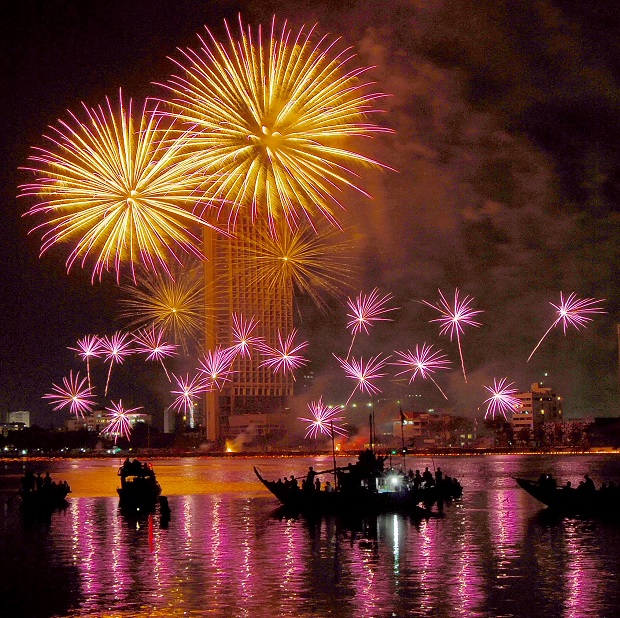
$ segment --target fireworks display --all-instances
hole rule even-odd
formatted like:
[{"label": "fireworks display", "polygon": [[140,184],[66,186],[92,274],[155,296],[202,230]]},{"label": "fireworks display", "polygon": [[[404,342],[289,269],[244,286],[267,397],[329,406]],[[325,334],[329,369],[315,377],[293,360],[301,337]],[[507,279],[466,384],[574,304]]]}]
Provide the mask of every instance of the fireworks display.
[{"label": "fireworks display", "polygon": [[69,243],[72,247],[66,262],[68,271],[77,259],[84,266],[88,260],[94,261],[93,278],[101,278],[104,271],[115,270],[119,280],[123,264],[127,265],[135,281],[135,264],[154,270],[160,267],[167,271],[169,262],[177,259],[174,250],[201,257],[200,240],[191,230],[210,225],[207,221],[192,213],[192,208],[201,200],[192,175],[179,155],[185,144],[184,136],[173,140],[169,129],[162,129],[162,116],[144,108],[138,119],[134,119],[131,101],[125,106],[119,93],[119,108],[116,112],[107,98],[105,107],[89,108],[84,104],[85,119],[81,120],[72,113],[69,121],[60,121],[60,126],[52,128],[53,134],[46,137],[51,144],[50,150],[37,148],[29,160],[37,180],[21,187],[21,196],[35,197],[37,202],[26,214],[44,216],[46,220],[32,230],[43,230],[41,254],[60,243]]},{"label": "fireworks display", "polygon": [[333,354],[348,377],[358,382],[346,402],[347,405],[357,390],[361,393],[366,393],[372,395],[381,392],[380,388],[375,385],[374,382],[385,375],[382,371],[390,357],[382,358],[381,354],[372,357],[365,361],[362,357],[358,360],[354,358],[349,359],[343,359]]},{"label": "fireworks display", "polygon": [[96,335],[87,335],[77,341],[77,347],[69,347],[68,349],[78,352],[79,356],[86,362],[88,383],[89,387],[91,386],[90,371],[90,358],[97,358],[101,356],[101,343],[99,339]]},{"label": "fireworks display", "polygon": [[138,407],[125,410],[121,400],[117,403],[111,402],[111,406],[104,409],[109,413],[107,418],[108,422],[101,432],[104,434],[113,435],[115,444],[119,437],[129,439],[132,430],[131,423],[131,415],[142,408]]},{"label": "fireworks display", "polygon": [[185,377],[172,374],[177,388],[170,393],[177,396],[171,405],[176,412],[182,412],[185,417],[191,415],[196,401],[199,395],[209,389],[202,375],[199,373],[191,378],[186,373]]},{"label": "fireworks display", "polygon": [[352,287],[354,271],[352,246],[349,242],[340,240],[343,232],[325,225],[314,229],[303,226],[292,232],[287,226],[281,226],[275,237],[265,232],[245,241],[246,249],[243,255],[248,262],[248,271],[256,273],[250,281],[251,285],[267,291],[293,286],[297,291],[310,297],[317,306],[324,308],[326,304],[325,296],[340,297],[346,287]]},{"label": "fireworks display", "polygon": [[91,412],[95,405],[95,397],[90,386],[87,386],[87,378],[80,379],[80,375],[78,371],[74,376],[71,370],[69,376],[62,379],[62,386],[53,384],[52,392],[43,396],[44,399],[48,399],[53,406],[53,410],[57,411],[68,407],[70,412],[83,417],[85,413]]},{"label": "fireworks display", "polygon": [[376,161],[343,147],[343,139],[356,138],[387,130],[369,122],[366,116],[375,112],[374,102],[385,95],[371,92],[368,84],[362,79],[367,69],[351,66],[355,56],[349,48],[335,53],[336,41],[330,42],[327,37],[318,38],[314,28],[301,30],[295,34],[284,24],[278,34],[274,18],[268,37],[260,26],[256,34],[239,19],[240,38],[235,39],[227,23],[228,45],[221,44],[209,30],[198,51],[187,49],[177,62],[181,75],[171,77],[166,87],[172,94],[172,115],[188,126],[193,162],[205,179],[204,186],[212,200],[227,201],[229,223],[232,227],[240,210],[250,210],[252,218],[266,218],[275,237],[278,221],[283,220],[293,229],[305,218],[314,219],[318,213],[336,225],[334,210],[342,207],[336,196],[338,189],[348,186],[366,195],[354,182],[356,177],[348,165],[380,166]]},{"label": "fireworks display", "polygon": [[433,351],[433,346],[423,343],[421,348],[416,343],[415,354],[409,350],[405,352],[396,351],[395,354],[401,357],[393,365],[401,366],[405,368],[395,375],[398,376],[405,374],[410,374],[409,383],[411,384],[418,375],[423,379],[429,378],[447,400],[448,398],[444,392],[439,386],[432,375],[436,370],[447,369],[450,363],[446,355],[439,350]]},{"label": "fireworks display", "polygon": [[451,305],[439,289],[440,301],[435,305],[426,301],[421,301],[426,305],[438,311],[442,317],[430,321],[440,323],[440,334],[444,335],[449,334],[451,342],[456,335],[464,380],[467,382],[467,377],[465,369],[460,336],[464,331],[463,325],[478,327],[482,324],[473,319],[473,317],[483,312],[480,310],[473,310],[470,306],[473,300],[471,296],[465,296],[459,300],[459,292],[457,287],[454,294],[454,303]]},{"label": "fireworks display", "polygon": [[246,319],[243,315],[234,313],[232,316],[232,331],[233,345],[228,350],[235,356],[239,355],[248,358],[250,357],[250,347],[262,344],[263,339],[252,334],[258,325],[258,321],[253,317]]},{"label": "fireworks display", "polygon": [[527,360],[529,361],[550,331],[559,323],[562,322],[563,331],[565,336],[568,327],[572,326],[578,329],[587,325],[592,319],[589,315],[606,313],[600,306],[604,299],[599,300],[591,298],[580,299],[572,292],[566,299],[560,291],[560,301],[558,305],[550,303],[557,311],[558,316],[545,333],[534,348]]},{"label": "fireworks display", "polygon": [[507,413],[512,412],[521,404],[520,400],[513,396],[518,390],[512,387],[513,383],[507,383],[507,378],[502,378],[499,382],[494,378],[493,387],[485,386],[483,387],[492,395],[483,402],[487,404],[487,410],[485,414],[485,419],[494,419],[497,415],[501,414],[506,421],[507,419]]},{"label": "fireworks display", "polygon": [[145,354],[147,359],[160,362],[170,382],[170,377],[166,368],[163,362],[164,358],[169,358],[176,355],[177,345],[164,342],[164,336],[162,331],[156,331],[154,326],[149,329],[144,329],[137,331],[134,335],[133,342],[136,346],[134,352]]},{"label": "fireworks display", "polygon": [[340,406],[333,407],[325,405],[321,397],[318,401],[313,401],[308,403],[308,407],[311,414],[311,418],[299,417],[299,420],[305,421],[309,423],[305,436],[306,437],[316,438],[320,434],[331,436],[333,431],[334,434],[345,436],[347,432],[342,426],[337,424],[345,419],[341,415],[344,409]]},{"label": "fireworks display", "polygon": [[233,373],[231,369],[231,365],[234,359],[234,352],[229,349],[225,349],[219,346],[213,350],[209,350],[199,361],[199,365],[198,370],[202,376],[208,388],[215,388],[220,391],[225,383],[230,381]]},{"label": "fireworks display", "polygon": [[122,364],[126,357],[134,353],[134,349],[131,346],[133,339],[130,333],[123,333],[118,331],[110,337],[105,336],[100,339],[100,345],[106,361],[110,363],[104,392],[104,396],[107,395],[111,374],[114,363]]},{"label": "fireworks display", "polygon": [[308,360],[299,353],[308,346],[308,342],[295,343],[295,339],[297,335],[297,329],[294,328],[284,339],[282,333],[278,330],[278,342],[275,348],[264,343],[260,345],[260,353],[266,357],[259,365],[271,368],[275,373],[280,371],[287,372],[292,372],[308,363]]},{"label": "fireworks display", "polygon": [[149,272],[140,273],[138,286],[131,285],[121,286],[129,297],[121,300],[123,308],[120,316],[131,319],[130,326],[151,326],[161,330],[176,343],[182,346],[186,353],[201,337],[204,329],[204,269],[199,263],[191,263],[184,268],[177,264],[170,269],[170,276]]}]

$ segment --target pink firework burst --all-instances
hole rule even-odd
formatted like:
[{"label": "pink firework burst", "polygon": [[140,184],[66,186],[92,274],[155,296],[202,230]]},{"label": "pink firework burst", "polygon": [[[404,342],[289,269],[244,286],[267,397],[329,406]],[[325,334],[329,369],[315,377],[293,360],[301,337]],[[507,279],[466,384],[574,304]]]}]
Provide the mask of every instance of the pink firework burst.
[{"label": "pink firework burst", "polygon": [[380,297],[379,290],[376,288],[368,295],[361,293],[353,301],[350,297],[347,304],[350,311],[346,316],[350,318],[347,324],[347,328],[351,329],[352,339],[347,358],[349,357],[353,344],[358,333],[363,332],[367,334],[372,323],[378,321],[391,321],[391,318],[383,317],[386,314],[397,309],[385,307],[392,300],[392,296],[388,294]]},{"label": "pink firework burst", "polygon": [[334,354],[334,356],[338,361],[348,377],[357,381],[357,384],[346,402],[347,405],[357,390],[373,395],[382,391],[373,382],[387,374],[380,372],[385,366],[390,356],[383,358],[381,354],[375,356],[370,358],[366,362],[362,357],[358,360],[354,358],[350,360],[341,358]]},{"label": "pink firework burst", "polygon": [[87,335],[77,341],[77,347],[69,347],[68,349],[78,352],[78,355],[86,362],[88,383],[89,387],[91,386],[90,371],[90,358],[96,358],[100,357],[102,353],[100,340],[98,336],[94,335]]},{"label": "pink firework burst", "polygon": [[177,354],[176,350],[178,345],[164,342],[164,334],[162,330],[156,331],[154,325],[150,329],[146,328],[138,331],[134,334],[133,343],[136,344],[135,352],[145,354],[147,359],[160,362],[164,370],[169,381],[171,380],[167,370],[163,362],[164,358],[169,358]]},{"label": "pink firework burst", "polygon": [[250,347],[260,345],[263,341],[263,338],[254,336],[253,333],[259,322],[253,317],[248,320],[241,314],[233,313],[232,318],[233,323],[232,330],[233,345],[229,349],[235,356],[240,355],[246,358],[250,356]]},{"label": "pink firework burst", "polygon": [[115,363],[122,364],[127,356],[131,355],[135,351],[131,348],[132,338],[130,333],[122,333],[119,330],[110,337],[105,336],[100,339],[100,345],[106,361],[110,363],[110,367],[108,373],[104,395],[107,395],[112,368]]},{"label": "pink firework burst", "polygon": [[565,337],[568,326],[573,326],[578,330],[592,321],[591,314],[601,314],[606,312],[599,305],[606,299],[598,299],[589,298],[579,299],[573,292],[565,299],[562,292],[560,292],[560,304],[549,303],[557,310],[558,317],[552,324],[539,341],[527,359],[529,361],[550,331],[559,323],[562,323],[563,330]]},{"label": "pink firework burst", "polygon": [[347,435],[347,432],[342,426],[335,424],[345,419],[340,415],[343,411],[343,406],[337,406],[334,407],[323,404],[322,397],[317,401],[312,401],[307,404],[311,414],[311,418],[299,417],[299,420],[305,421],[309,423],[305,437],[315,438],[320,434],[331,436],[333,430],[333,433],[343,436]]},{"label": "pink firework burst", "polygon": [[459,300],[459,291],[457,287],[455,291],[453,304],[451,305],[439,289],[440,301],[435,305],[424,300],[422,302],[426,305],[438,311],[442,317],[430,321],[440,323],[440,334],[443,335],[449,334],[451,342],[456,335],[464,379],[467,383],[467,378],[465,369],[460,336],[464,332],[463,325],[478,327],[482,325],[472,318],[481,313],[481,310],[473,310],[470,306],[473,300],[471,296],[465,296]]},{"label": "pink firework burst", "polygon": [[64,378],[62,386],[53,383],[52,392],[43,396],[43,399],[49,399],[55,411],[63,409],[68,406],[71,413],[82,416],[87,412],[91,412],[95,405],[95,396],[92,392],[92,388],[86,385],[87,378],[80,379],[80,375],[78,371],[74,376],[71,370],[69,376]]},{"label": "pink firework burst", "polygon": [[110,407],[104,409],[109,412],[107,425],[103,428],[102,433],[114,436],[114,443],[120,437],[125,437],[129,439],[132,430],[130,416],[142,407],[138,407],[125,410],[121,400],[117,403],[112,402]]},{"label": "pink firework burst", "polygon": [[267,358],[261,362],[260,366],[270,367],[274,373],[281,371],[285,372],[289,371],[292,372],[310,362],[306,358],[299,353],[307,347],[308,343],[304,341],[298,344],[295,343],[295,338],[298,330],[294,328],[284,340],[281,333],[282,332],[278,331],[278,342],[276,346],[272,347],[263,342],[259,347],[260,353]]},{"label": "pink firework burst", "polygon": [[207,352],[199,361],[199,365],[198,370],[205,383],[205,389],[214,388],[221,390],[225,383],[231,380],[231,376],[234,372],[230,369],[234,358],[234,354],[230,348],[226,349],[218,346],[213,350]]},{"label": "pink firework burst", "polygon": [[433,351],[433,346],[423,343],[421,349],[416,343],[415,354],[409,350],[405,352],[396,351],[395,353],[402,358],[392,364],[398,366],[404,367],[404,369],[395,375],[398,376],[405,374],[410,374],[409,381],[410,385],[418,375],[423,379],[430,379],[435,385],[447,401],[447,396],[434,379],[432,375],[436,370],[448,369],[450,362],[445,354],[439,350]]},{"label": "pink firework burst", "polygon": [[184,416],[190,414],[193,409],[195,401],[200,394],[208,390],[208,386],[202,374],[199,373],[190,379],[189,373],[185,377],[172,374],[176,384],[176,390],[172,390],[170,394],[177,395],[171,406],[176,412],[183,412]]},{"label": "pink firework burst", "polygon": [[507,412],[515,410],[521,401],[512,395],[518,391],[512,387],[513,383],[507,383],[507,378],[502,378],[499,382],[494,378],[492,387],[484,386],[484,388],[492,395],[483,402],[488,404],[485,415],[485,419],[489,418],[493,419],[500,414],[507,420]]}]

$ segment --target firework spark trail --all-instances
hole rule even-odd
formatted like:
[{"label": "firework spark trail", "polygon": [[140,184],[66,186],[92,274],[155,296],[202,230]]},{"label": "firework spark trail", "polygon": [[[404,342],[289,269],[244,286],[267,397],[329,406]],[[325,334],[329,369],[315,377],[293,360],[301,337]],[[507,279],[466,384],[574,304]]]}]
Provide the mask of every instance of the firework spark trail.
[{"label": "firework spark trail", "polygon": [[482,325],[471,318],[483,312],[482,310],[474,310],[469,307],[474,298],[466,296],[459,300],[459,292],[457,287],[455,290],[453,306],[451,306],[443,294],[439,289],[440,301],[435,305],[424,300],[423,299],[422,303],[438,311],[443,316],[429,321],[440,323],[440,335],[449,334],[451,342],[455,334],[456,335],[464,379],[467,383],[467,378],[465,368],[460,336],[464,332],[463,325],[478,327]]},{"label": "firework spark trail", "polygon": [[99,337],[95,335],[87,335],[77,341],[77,347],[69,347],[68,349],[78,352],[79,356],[86,362],[87,370],[88,386],[91,387],[90,368],[90,358],[99,358],[101,355],[101,345]]},{"label": "firework spark trail", "polygon": [[518,391],[510,386],[514,383],[507,383],[507,378],[502,378],[499,382],[494,378],[492,387],[484,386],[484,388],[492,395],[483,402],[488,404],[485,419],[490,418],[494,419],[496,415],[501,413],[505,420],[507,420],[507,412],[515,410],[520,404],[520,400],[512,395]]},{"label": "firework spark trail", "polygon": [[265,366],[271,368],[275,374],[280,371],[292,373],[295,380],[293,372],[297,369],[305,365],[310,361],[299,353],[308,346],[308,342],[295,343],[295,339],[297,335],[297,329],[293,328],[291,332],[283,339],[282,334],[278,329],[278,343],[273,347],[265,343],[259,346],[260,353],[267,358],[261,362],[259,366]]},{"label": "firework spark trail", "polygon": [[339,363],[347,376],[357,381],[357,384],[346,402],[347,406],[357,389],[361,392],[365,392],[371,396],[382,391],[372,382],[386,375],[385,373],[380,373],[391,356],[383,358],[381,353],[370,358],[365,362],[361,356],[359,360],[352,358],[350,360],[341,358],[334,354],[333,355]]},{"label": "firework spark trail", "polygon": [[347,304],[350,311],[346,316],[350,319],[346,327],[351,329],[352,339],[346,358],[349,358],[357,334],[361,332],[369,333],[369,327],[376,321],[391,321],[391,318],[381,317],[390,312],[398,309],[396,308],[389,308],[385,305],[392,300],[392,296],[388,294],[381,296],[377,287],[369,294],[360,293],[353,301],[350,297]]},{"label": "firework spark trail", "polygon": [[445,354],[439,350],[433,351],[433,346],[423,342],[421,349],[416,343],[415,354],[408,349],[406,352],[394,351],[401,359],[391,364],[404,367],[403,371],[396,373],[396,377],[410,372],[409,385],[413,382],[418,374],[423,379],[429,378],[435,385],[447,401],[447,396],[434,379],[432,375],[436,370],[447,369],[450,362]]},{"label": "firework spark trail", "polygon": [[559,323],[562,322],[563,330],[565,337],[568,326],[573,326],[578,330],[592,320],[589,314],[601,314],[606,312],[599,305],[606,299],[600,299],[588,298],[580,299],[572,292],[565,300],[562,292],[560,292],[560,303],[557,305],[553,303],[549,303],[557,310],[558,316],[534,348],[527,360],[529,361],[550,331]]},{"label": "firework spark trail", "polygon": [[87,378],[80,379],[79,371],[74,376],[71,369],[69,376],[62,379],[63,385],[53,384],[52,392],[43,396],[43,399],[49,399],[51,404],[55,405],[52,410],[57,411],[69,406],[70,412],[83,417],[85,413],[91,412],[95,405],[95,397],[90,386],[86,386]]},{"label": "firework spark trail", "polygon": [[263,343],[263,339],[252,334],[260,322],[253,317],[247,319],[241,314],[232,313],[232,333],[233,345],[228,349],[234,358],[238,355],[249,359],[251,346],[258,346]]},{"label": "firework spark trail", "polygon": [[343,436],[347,436],[347,431],[341,426],[336,424],[336,422],[344,421],[344,417],[340,416],[344,408],[340,406],[333,407],[325,405],[321,396],[318,401],[312,401],[307,404],[311,414],[311,418],[298,417],[298,420],[309,422],[305,436],[306,437],[316,438],[319,433],[330,436],[332,435],[332,431],[336,434]]},{"label": "firework spark trail", "polygon": [[122,364],[126,357],[134,353],[134,349],[131,348],[132,338],[130,333],[123,333],[118,331],[110,337],[105,336],[100,339],[101,350],[105,356],[105,361],[110,363],[104,392],[104,396],[107,396],[108,389],[112,370],[114,363]]},{"label": "firework spark trail", "polygon": [[133,342],[137,347],[133,350],[137,353],[146,354],[147,360],[152,360],[160,362],[170,383],[171,379],[163,361],[165,358],[169,358],[177,354],[176,350],[177,345],[164,342],[164,335],[162,330],[156,331],[154,326],[149,329],[142,329],[133,334]]},{"label": "firework spark trail", "polygon": [[116,444],[118,437],[125,437],[129,440],[132,429],[131,424],[130,415],[141,409],[141,407],[138,407],[125,410],[121,400],[117,403],[111,402],[111,406],[104,409],[109,412],[107,425],[102,430],[102,434],[114,435],[114,443]]},{"label": "firework spark trail", "polygon": [[366,116],[376,113],[374,102],[386,95],[369,91],[372,84],[361,79],[368,69],[350,67],[354,56],[349,47],[335,54],[336,41],[329,43],[327,36],[317,40],[314,27],[294,35],[285,22],[278,35],[274,17],[269,38],[264,36],[260,26],[256,38],[249,27],[245,28],[239,16],[240,37],[236,40],[226,22],[228,45],[220,43],[208,29],[206,38],[199,37],[200,51],[180,50],[182,58],[175,62],[181,72],[181,76],[172,76],[163,87],[172,92],[171,115],[189,127],[191,165],[197,167],[205,179],[204,186],[219,209],[226,202],[229,228],[233,228],[240,211],[249,209],[253,221],[260,217],[267,219],[272,235],[276,236],[279,221],[283,220],[294,230],[302,219],[312,220],[318,213],[338,228],[333,210],[344,208],[335,196],[345,186],[367,195],[355,182],[358,175],[347,166],[385,167],[370,158],[342,147],[343,141],[392,131],[367,121]]},{"label": "firework spark trail", "polygon": [[204,329],[204,267],[193,260],[187,265],[173,264],[170,270],[172,276],[163,276],[159,273],[145,271],[140,273],[138,286],[124,285],[120,287],[129,297],[120,301],[124,308],[120,316],[131,319],[129,326],[153,326],[164,331],[170,337],[188,354],[192,343],[197,341]]},{"label": "firework spark trail", "polygon": [[178,376],[173,373],[172,375],[176,383],[176,390],[172,390],[170,394],[177,395],[171,406],[175,411],[179,412],[183,411],[185,418],[193,410],[194,402],[200,394],[210,389],[202,374],[198,373],[190,379],[189,373],[184,376]]},{"label": "firework spark trail", "polygon": [[231,368],[234,358],[234,352],[229,348],[224,348],[218,346],[213,350],[209,350],[199,361],[198,371],[202,376],[209,388],[214,388],[221,390],[226,382],[230,381],[231,377],[234,372]]}]

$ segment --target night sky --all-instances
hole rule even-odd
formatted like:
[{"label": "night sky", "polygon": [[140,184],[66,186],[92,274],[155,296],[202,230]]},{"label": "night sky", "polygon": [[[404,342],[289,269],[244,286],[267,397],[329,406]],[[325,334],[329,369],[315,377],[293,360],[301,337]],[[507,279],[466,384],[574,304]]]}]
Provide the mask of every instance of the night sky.
[{"label": "night sky", "polygon": [[[615,329],[620,301],[620,157],[618,135],[620,96],[620,10],[613,1],[598,2],[397,1],[252,2],[23,0],[2,15],[1,173],[2,204],[0,370],[0,410],[30,409],[41,424],[53,418],[40,396],[80,364],[66,348],[87,333],[110,334],[118,327],[118,294],[113,276],[91,286],[89,270],[65,272],[63,248],[38,259],[39,237],[27,235],[34,222],[20,217],[30,203],[14,198],[28,174],[18,170],[49,125],[84,102],[95,106],[119,91],[138,100],[163,93],[151,84],[169,77],[176,47],[195,46],[204,24],[217,34],[240,10],[247,24],[267,23],[273,14],[295,26],[318,21],[320,32],[340,36],[357,50],[361,64],[375,66],[371,74],[379,90],[388,93],[381,121],[396,134],[374,138],[368,152],[397,171],[364,172],[363,183],[375,199],[350,201],[344,223],[355,229],[364,251],[359,288],[394,294],[395,322],[381,324],[355,348],[358,354],[403,349],[427,340],[450,354],[455,370],[435,376],[450,396],[449,409],[473,416],[486,396],[482,386],[506,375],[520,390],[543,379],[565,397],[565,412],[570,416],[618,415],[618,368]],[[303,304],[301,327],[310,340],[317,380],[311,395],[345,396],[354,386],[336,375],[330,352],[345,354],[350,338],[344,327],[345,306],[336,304],[327,319]],[[419,300],[437,301],[439,287],[449,296],[456,287],[475,298],[483,327],[466,331],[463,341],[469,384],[464,384],[455,343],[438,336],[437,326],[427,322],[437,316]],[[528,364],[527,356],[556,316],[549,302],[558,302],[560,291],[604,299],[607,312],[582,331],[554,329]],[[149,385],[127,395],[133,405],[158,406],[165,385],[134,369]],[[427,383],[413,389],[389,385],[391,396],[419,393],[422,407],[440,404],[436,389]]]}]

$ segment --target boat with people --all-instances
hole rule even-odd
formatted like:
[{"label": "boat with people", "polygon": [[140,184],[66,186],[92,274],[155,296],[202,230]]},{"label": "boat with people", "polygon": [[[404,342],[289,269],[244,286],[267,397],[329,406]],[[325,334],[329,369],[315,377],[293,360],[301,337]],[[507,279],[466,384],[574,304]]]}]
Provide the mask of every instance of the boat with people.
[{"label": "boat with people", "polygon": [[612,481],[603,483],[598,489],[587,473],[577,487],[573,487],[570,481],[560,486],[551,474],[541,474],[538,480],[515,478],[518,485],[553,512],[564,515],[573,515],[589,517],[601,517],[620,518],[620,487]]},{"label": "boat with people", "polygon": [[[410,471],[406,474],[400,470],[385,467],[386,457],[378,456],[371,450],[361,451],[357,463],[318,472],[310,467],[305,477],[300,481],[293,475],[285,480],[267,480],[255,465],[254,472],[263,484],[290,512],[334,514],[348,513],[361,514],[379,514],[393,512],[424,515],[429,514],[435,504],[441,512],[444,504],[462,496],[462,487],[457,480],[443,474],[439,467],[434,474],[426,468],[424,473]],[[333,474],[333,481],[321,482],[320,478]]]},{"label": "boat with people", "polygon": [[137,459],[131,460],[127,458],[119,469],[120,485],[117,489],[119,497],[119,505],[122,510],[133,512],[152,512],[158,502],[162,490],[151,464],[147,462],[142,462]]},{"label": "boat with people", "polygon": [[29,511],[48,512],[67,508],[69,504],[66,498],[71,491],[69,484],[65,481],[57,482],[53,480],[48,471],[43,477],[40,472],[35,476],[34,472],[28,470],[22,479],[22,486],[19,493],[22,499],[22,504],[24,509]]}]

